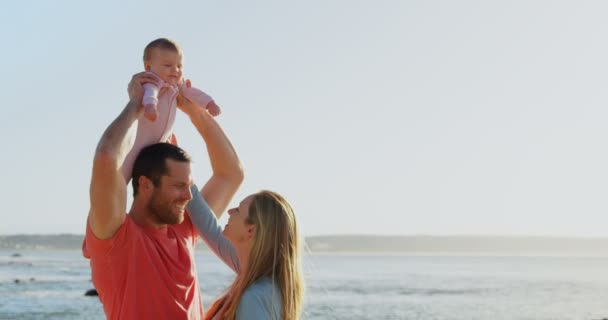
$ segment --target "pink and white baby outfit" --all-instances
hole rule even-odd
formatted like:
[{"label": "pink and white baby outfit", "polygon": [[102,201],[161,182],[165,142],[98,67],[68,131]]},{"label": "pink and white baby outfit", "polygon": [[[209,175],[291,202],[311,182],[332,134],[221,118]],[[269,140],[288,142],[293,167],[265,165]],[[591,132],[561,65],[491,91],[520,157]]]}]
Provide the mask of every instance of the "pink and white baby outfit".
[{"label": "pink and white baby outfit", "polygon": [[[136,157],[143,148],[149,145],[160,142],[168,142],[171,137],[175,120],[177,106],[176,99],[179,92],[178,87],[170,85],[159,78],[159,86],[150,83],[144,84],[144,89],[143,104],[146,112],[139,116],[136,136],[134,144],[124,161],[121,170],[126,181],[129,182],[132,176],[132,170]],[[215,103],[210,103],[214,100],[201,90],[192,87],[188,88],[184,83],[181,86],[184,96],[195,104],[201,107],[206,108],[211,115],[216,116],[220,114],[220,110]],[[157,113],[156,119],[152,121],[145,116],[155,109]]]}]

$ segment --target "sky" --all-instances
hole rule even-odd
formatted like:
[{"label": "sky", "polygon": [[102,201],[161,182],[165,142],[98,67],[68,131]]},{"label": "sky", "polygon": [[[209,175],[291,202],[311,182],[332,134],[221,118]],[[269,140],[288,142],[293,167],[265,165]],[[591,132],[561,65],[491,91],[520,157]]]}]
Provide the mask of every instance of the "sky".
[{"label": "sky", "polygon": [[[268,1],[176,1],[171,8],[166,1],[30,1],[5,1],[0,4],[0,36],[3,40],[0,92],[2,119],[0,134],[7,143],[0,159],[2,174],[0,186],[0,234],[61,233],[83,234],[89,205],[88,190],[95,146],[104,130],[129,100],[125,89],[132,75],[144,69],[141,59],[145,45],[160,36],[176,40],[184,50],[184,75],[215,99],[224,112],[217,119],[235,146],[245,169],[245,180],[232,205],[259,189],[277,190],[294,206],[304,235],[351,234],[409,235],[524,235],[605,237],[608,220],[608,36],[607,1],[356,1],[352,0]],[[210,167],[203,141],[183,114],[179,114],[174,128],[181,146],[194,157],[193,178],[200,186],[210,177]]]}]

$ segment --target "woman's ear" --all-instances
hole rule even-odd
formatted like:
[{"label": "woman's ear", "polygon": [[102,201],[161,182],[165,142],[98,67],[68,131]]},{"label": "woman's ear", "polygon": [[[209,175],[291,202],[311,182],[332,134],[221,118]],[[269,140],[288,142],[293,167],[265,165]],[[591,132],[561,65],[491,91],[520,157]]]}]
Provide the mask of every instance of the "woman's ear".
[{"label": "woman's ear", "polygon": [[256,226],[253,224],[252,224],[247,227],[247,240],[252,240],[255,234],[255,230]]}]

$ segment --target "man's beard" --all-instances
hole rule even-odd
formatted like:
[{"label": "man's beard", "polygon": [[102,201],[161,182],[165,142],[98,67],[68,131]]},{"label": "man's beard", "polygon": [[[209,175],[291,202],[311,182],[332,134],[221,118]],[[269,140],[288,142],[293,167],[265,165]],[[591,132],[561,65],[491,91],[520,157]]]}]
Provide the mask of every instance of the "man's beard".
[{"label": "man's beard", "polygon": [[167,224],[171,225],[178,224],[182,222],[184,218],[183,214],[179,215],[174,214],[171,209],[172,205],[163,198],[160,192],[154,191],[147,206],[148,210],[151,212],[152,216],[158,223],[163,224]]}]

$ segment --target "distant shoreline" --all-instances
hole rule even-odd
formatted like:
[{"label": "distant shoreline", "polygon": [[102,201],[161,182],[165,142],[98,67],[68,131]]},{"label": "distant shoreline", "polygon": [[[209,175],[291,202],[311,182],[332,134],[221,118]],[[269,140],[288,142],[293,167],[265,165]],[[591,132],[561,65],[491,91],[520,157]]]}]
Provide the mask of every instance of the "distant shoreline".
[{"label": "distant shoreline", "polygon": [[[306,243],[305,252],[317,254],[356,254],[360,253],[390,255],[458,255],[485,256],[489,255],[504,256],[512,255],[523,256],[527,255],[534,256],[608,256],[608,238],[544,237],[540,236],[392,236],[354,235],[330,235],[328,236],[316,236],[306,237]],[[6,235],[0,236],[0,249],[9,250],[29,250],[80,249],[84,235],[68,234],[58,234],[56,235]],[[197,248],[201,250],[208,250],[201,240]]]}]

